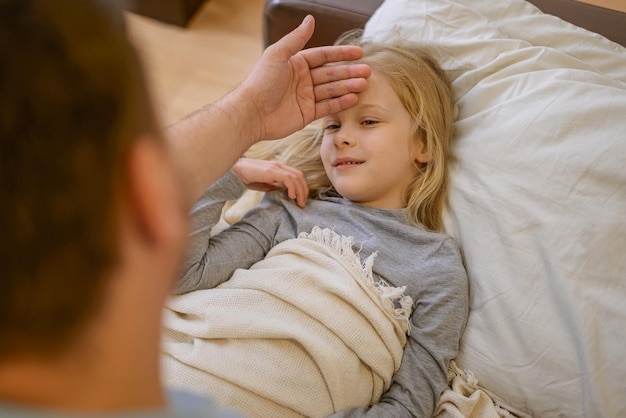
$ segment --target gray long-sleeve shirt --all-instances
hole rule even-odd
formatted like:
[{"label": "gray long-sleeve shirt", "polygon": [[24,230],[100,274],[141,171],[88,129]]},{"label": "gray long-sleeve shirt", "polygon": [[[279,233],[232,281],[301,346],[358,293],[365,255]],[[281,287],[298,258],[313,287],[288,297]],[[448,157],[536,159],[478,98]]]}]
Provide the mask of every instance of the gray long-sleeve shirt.
[{"label": "gray long-sleeve shirt", "polygon": [[296,238],[300,232],[310,232],[314,226],[331,229],[339,234],[353,237],[362,260],[373,252],[378,252],[373,268],[375,274],[394,286],[407,286],[406,292],[414,301],[410,332],[399,371],[394,375],[391,387],[376,405],[337,412],[333,417],[402,417],[406,416],[431,417],[438,398],[447,385],[447,367],[450,360],[456,357],[461,336],[467,321],[469,302],[468,282],[458,247],[452,238],[444,234],[426,231],[409,224],[405,209],[389,210],[362,206],[337,196],[327,195],[319,199],[309,200],[304,208],[300,208],[282,192],[267,193],[259,206],[247,213],[242,220],[216,235],[211,237],[211,229],[218,222],[225,202],[240,197],[245,187],[236,175],[229,171],[204,193],[192,210],[191,231],[188,253],[175,293],[183,293],[199,289],[212,288],[227,280],[237,268],[248,268],[263,258],[273,246],[288,239]]}]

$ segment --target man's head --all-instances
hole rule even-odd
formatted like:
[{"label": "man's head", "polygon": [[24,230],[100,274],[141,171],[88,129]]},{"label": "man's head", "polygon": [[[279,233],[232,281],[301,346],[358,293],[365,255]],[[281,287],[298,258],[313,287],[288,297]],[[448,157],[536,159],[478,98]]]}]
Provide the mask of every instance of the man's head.
[{"label": "man's head", "polygon": [[119,204],[125,193],[129,147],[140,136],[152,133],[155,127],[136,56],[126,41],[120,26],[92,2],[85,0],[0,0],[0,195],[0,264],[3,270],[0,276],[0,359],[17,354],[52,355],[63,349],[101,307],[108,273],[119,263]]}]

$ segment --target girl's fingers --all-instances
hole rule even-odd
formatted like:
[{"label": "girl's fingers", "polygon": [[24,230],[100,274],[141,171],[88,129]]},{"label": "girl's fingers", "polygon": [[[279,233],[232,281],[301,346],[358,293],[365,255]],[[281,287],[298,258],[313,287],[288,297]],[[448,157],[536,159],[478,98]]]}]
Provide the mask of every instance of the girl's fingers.
[{"label": "girl's fingers", "polygon": [[289,197],[295,200],[299,207],[304,207],[309,193],[309,187],[303,173],[299,170],[276,161],[272,161],[249,159],[244,158],[239,160],[233,167],[233,171],[239,176],[246,185],[247,188],[260,191],[268,191],[282,189],[286,190]]},{"label": "girl's fingers", "polygon": [[284,168],[285,172],[285,176],[283,179],[283,183],[287,191],[288,195],[291,199],[295,200],[299,207],[304,207],[304,206],[308,197],[309,191],[308,185],[304,176],[301,171],[285,166]]}]

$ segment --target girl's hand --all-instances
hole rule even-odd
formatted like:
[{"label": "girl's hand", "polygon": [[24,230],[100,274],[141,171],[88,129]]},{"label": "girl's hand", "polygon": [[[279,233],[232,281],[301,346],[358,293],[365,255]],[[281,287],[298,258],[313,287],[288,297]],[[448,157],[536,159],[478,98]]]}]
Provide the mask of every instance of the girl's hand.
[{"label": "girl's hand", "polygon": [[241,158],[233,165],[232,170],[243,182],[247,188],[258,191],[285,190],[290,198],[295,200],[298,207],[304,207],[306,203],[309,193],[309,188],[303,173],[299,170],[276,161],[271,161],[245,158]]}]

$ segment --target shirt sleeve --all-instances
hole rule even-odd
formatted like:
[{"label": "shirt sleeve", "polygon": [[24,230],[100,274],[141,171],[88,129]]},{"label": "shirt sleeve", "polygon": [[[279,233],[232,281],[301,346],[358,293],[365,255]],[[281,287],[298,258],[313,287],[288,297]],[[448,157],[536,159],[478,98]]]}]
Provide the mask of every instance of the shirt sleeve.
[{"label": "shirt sleeve", "polygon": [[189,237],[186,256],[183,262],[180,277],[172,293],[181,294],[196,290],[212,288],[228,280],[237,268],[247,268],[264,257],[270,249],[276,228],[273,218],[275,211],[256,211],[256,214],[229,227],[216,235],[212,235],[213,228],[219,222],[224,205],[228,201],[238,198],[246,188],[242,181],[233,173],[229,171],[206,191],[191,210],[191,231]]},{"label": "shirt sleeve", "polygon": [[469,311],[469,285],[458,247],[452,238],[444,240],[438,250],[423,261],[423,265],[417,275],[419,293],[414,301],[414,310],[411,317],[411,328],[399,370],[394,376],[390,389],[384,394],[378,403],[369,407],[348,409],[334,414],[333,418],[346,417],[431,417],[441,394],[448,384],[447,369],[450,361],[457,356],[461,337],[466,325]]}]

